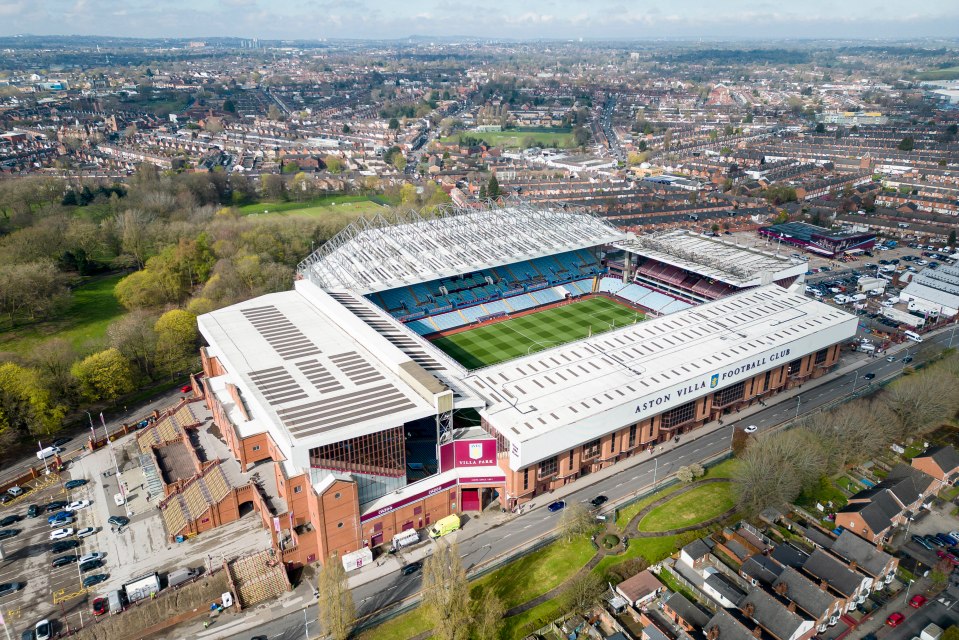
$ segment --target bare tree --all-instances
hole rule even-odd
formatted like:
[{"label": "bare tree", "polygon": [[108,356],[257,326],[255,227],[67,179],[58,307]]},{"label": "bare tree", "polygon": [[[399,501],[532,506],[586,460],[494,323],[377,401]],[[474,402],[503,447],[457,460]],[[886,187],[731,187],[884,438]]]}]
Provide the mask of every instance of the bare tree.
[{"label": "bare tree", "polygon": [[943,421],[953,416],[959,406],[959,381],[951,376],[943,375],[939,370],[929,370],[921,374],[904,377],[888,388],[882,396],[882,400],[896,421],[897,435],[901,438],[923,434],[936,427]]},{"label": "bare tree", "polygon": [[467,638],[469,634],[470,613],[470,597],[467,579],[456,544],[446,544],[439,542],[434,548],[433,554],[425,561],[423,571],[423,606],[432,624],[434,637],[440,640],[457,640]]},{"label": "bare tree", "polygon": [[578,537],[591,534],[596,527],[596,522],[592,515],[584,505],[580,504],[573,504],[567,506],[562,513],[559,524],[559,528],[563,535],[568,541]]},{"label": "bare tree", "polygon": [[107,329],[107,333],[111,346],[115,347],[126,357],[133,362],[144,376],[152,377],[157,341],[157,337],[154,327],[158,316],[143,310],[134,310],[111,324]]},{"label": "bare tree", "polygon": [[318,620],[326,635],[334,640],[345,640],[349,637],[355,623],[356,618],[353,597],[349,589],[346,574],[340,558],[334,555],[329,557],[320,570],[318,578],[318,590],[319,594],[318,609]]},{"label": "bare tree", "polygon": [[473,639],[478,640],[496,640],[499,636],[505,618],[506,610],[501,600],[489,589],[484,589],[478,600],[474,602],[473,620],[472,625]]},{"label": "bare tree", "polygon": [[604,584],[597,574],[588,570],[582,570],[568,581],[562,591],[560,598],[564,610],[568,612],[580,612],[599,602],[604,590]]}]

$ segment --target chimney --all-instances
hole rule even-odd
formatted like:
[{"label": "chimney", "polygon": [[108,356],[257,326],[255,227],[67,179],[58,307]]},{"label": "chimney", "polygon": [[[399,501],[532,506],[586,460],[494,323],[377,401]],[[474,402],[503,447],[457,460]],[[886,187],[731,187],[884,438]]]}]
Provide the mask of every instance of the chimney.
[{"label": "chimney", "polygon": [[824,591],[828,591],[828,584],[825,580],[821,580],[819,584],[820,589]]},{"label": "chimney", "polygon": [[787,610],[793,613],[797,612],[796,611],[796,606],[795,602],[792,601],[791,600],[787,606]]},{"label": "chimney", "polygon": [[856,570],[858,566],[856,560],[855,562],[854,560],[849,563],[849,568],[852,570]]},{"label": "chimney", "polygon": [[788,592],[788,583],[782,582],[775,586],[775,592],[781,596],[785,596]]},{"label": "chimney", "polygon": [[720,634],[720,630],[718,626],[714,626],[707,630],[706,636],[707,640],[718,640]]},{"label": "chimney", "polygon": [[745,604],[742,610],[745,616],[752,618],[754,613],[755,608],[753,603],[750,602]]},{"label": "chimney", "polygon": [[756,638],[761,638],[762,634],[762,629],[758,624],[752,631],[752,635]]}]

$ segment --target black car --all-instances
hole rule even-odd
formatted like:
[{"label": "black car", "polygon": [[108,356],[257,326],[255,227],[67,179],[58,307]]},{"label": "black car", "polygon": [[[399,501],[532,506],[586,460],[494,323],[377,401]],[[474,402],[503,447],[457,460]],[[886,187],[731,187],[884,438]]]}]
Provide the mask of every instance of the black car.
[{"label": "black car", "polygon": [[66,555],[54,558],[52,562],[52,567],[57,568],[65,566],[74,563],[78,560],[78,556],[74,555]]},{"label": "black car", "polygon": [[88,588],[94,586],[103,582],[107,580],[109,576],[105,574],[96,574],[87,577],[83,579],[82,584],[84,588]]},{"label": "black car", "polygon": [[9,538],[14,537],[22,531],[18,529],[4,529],[0,531],[0,540],[4,540]]},{"label": "black car", "polygon": [[62,447],[69,442],[73,438],[67,437],[60,437],[53,440],[51,446],[56,447]]},{"label": "black car", "polygon": [[46,505],[45,510],[49,513],[55,512],[61,510],[69,504],[67,501],[55,501]]},{"label": "black car", "polygon": [[608,497],[604,495],[600,495],[592,499],[591,503],[593,507],[600,507],[608,501]]},{"label": "black car", "polygon": [[35,637],[33,629],[27,629],[22,632],[21,636],[21,640],[35,640]]},{"label": "black car", "polygon": [[86,479],[74,479],[67,481],[64,485],[66,489],[72,489],[81,487],[88,483]]},{"label": "black car", "polygon": [[80,542],[75,539],[67,539],[63,540],[60,540],[52,544],[50,548],[52,553],[60,553],[74,549],[80,546]]},{"label": "black car", "polygon": [[913,361],[913,357],[911,356],[907,356],[902,359],[902,363],[907,364]]},{"label": "black car", "polygon": [[130,521],[130,519],[124,516],[111,516],[108,520],[109,525],[110,524],[118,527],[122,527],[128,525]]},{"label": "black car", "polygon": [[864,375],[864,378],[867,380],[871,380],[875,378],[877,374],[873,373],[868,373]]},{"label": "black car", "polygon": [[942,547],[946,546],[945,544],[933,535],[927,535],[923,537],[927,542],[937,547]]},{"label": "black car", "polygon": [[78,569],[82,572],[86,572],[94,570],[102,566],[102,560],[90,560],[80,564]]},{"label": "black car", "polygon": [[16,523],[21,520],[21,516],[15,515],[10,515],[0,519],[0,527],[6,527]]},{"label": "black car", "polygon": [[31,518],[38,517],[42,511],[40,505],[35,504],[31,504],[27,511],[27,516]]},{"label": "black car", "polygon": [[14,583],[4,583],[0,584],[0,596],[4,596],[17,591],[24,587],[23,583],[12,582]]},{"label": "black car", "polygon": [[401,570],[402,575],[410,575],[418,571],[422,568],[422,563],[418,561],[405,565]]}]

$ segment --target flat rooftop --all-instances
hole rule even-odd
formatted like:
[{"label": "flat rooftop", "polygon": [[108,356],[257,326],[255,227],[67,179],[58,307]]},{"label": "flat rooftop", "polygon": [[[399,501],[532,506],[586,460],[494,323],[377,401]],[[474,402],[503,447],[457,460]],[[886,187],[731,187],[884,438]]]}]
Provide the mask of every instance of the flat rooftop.
[{"label": "flat rooftop", "polygon": [[613,243],[615,247],[648,257],[695,273],[740,287],[757,284],[768,273],[771,281],[806,273],[806,263],[798,264],[789,258],[753,248],[740,245],[730,240],[699,234],[685,230],[673,230],[664,232],[637,236],[624,241]]},{"label": "flat rooftop", "polygon": [[789,236],[798,240],[809,242],[815,237],[819,237],[834,240],[841,240],[853,237],[875,235],[870,232],[844,231],[837,231],[803,222],[788,222],[786,223],[773,225],[768,227],[763,227],[761,231],[778,235]]},{"label": "flat rooftop", "polygon": [[475,371],[460,381],[468,390],[485,400],[488,406],[480,414],[511,443],[511,467],[516,469],[685,403],[713,390],[725,387],[856,335],[855,316],[771,284],[662,317]]}]

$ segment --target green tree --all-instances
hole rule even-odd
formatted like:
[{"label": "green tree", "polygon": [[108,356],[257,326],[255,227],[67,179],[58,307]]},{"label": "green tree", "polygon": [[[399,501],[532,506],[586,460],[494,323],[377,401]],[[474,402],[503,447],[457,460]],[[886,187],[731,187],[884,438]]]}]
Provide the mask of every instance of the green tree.
[{"label": "green tree", "polygon": [[945,629],[944,633],[941,637],[941,640],[959,640],[959,626],[953,625]]},{"label": "green tree", "polygon": [[336,174],[341,173],[344,167],[342,158],[331,154],[324,157],[323,162],[329,172]]},{"label": "green tree", "polygon": [[439,640],[460,640],[469,637],[470,615],[470,599],[469,586],[456,543],[448,544],[441,541],[434,548],[433,552],[424,563],[422,584],[423,606],[432,627],[433,637]]},{"label": "green tree", "polygon": [[580,147],[585,146],[589,139],[589,131],[585,127],[579,126],[573,129],[573,138],[575,145]]},{"label": "green tree", "polygon": [[325,635],[333,640],[348,640],[356,620],[355,607],[352,595],[348,586],[347,577],[340,558],[334,555],[328,558],[319,571],[317,589],[319,593],[318,612],[318,618]]},{"label": "green tree", "polygon": [[195,364],[197,357],[197,351],[198,331],[195,316],[184,310],[175,309],[162,314],[153,327],[156,334],[156,362],[158,369],[172,377],[190,370]]},{"label": "green tree", "polygon": [[950,231],[948,238],[948,242],[947,240],[948,245],[954,249],[956,248],[957,237],[957,233],[955,229]]},{"label": "green tree", "polygon": [[825,127],[824,123],[820,122],[816,124],[815,131],[815,132],[820,134],[825,133]]},{"label": "green tree", "polygon": [[406,205],[415,205],[417,201],[417,190],[414,184],[408,183],[404,183],[400,189],[400,194],[401,204]]},{"label": "green tree", "polygon": [[400,126],[399,120],[395,117],[391,117],[388,123],[389,130],[394,131],[398,130]]},{"label": "green tree", "polygon": [[577,503],[570,505],[562,511],[559,524],[559,529],[567,541],[591,534],[597,527],[597,523],[590,512],[583,504]]},{"label": "green tree", "polygon": [[115,347],[95,353],[74,364],[71,371],[78,383],[81,393],[85,399],[91,402],[105,401],[110,402],[134,390],[134,371],[128,360]]},{"label": "green tree", "polygon": [[500,187],[495,173],[493,173],[490,178],[487,184],[487,197],[492,200],[498,200],[501,194]]},{"label": "green tree", "polygon": [[897,147],[900,151],[913,151],[915,144],[913,138],[909,136],[905,136],[899,143]]},{"label": "green tree", "polygon": [[226,99],[223,104],[223,111],[228,113],[235,114],[236,112],[236,106],[234,102],[230,99]]},{"label": "green tree", "polygon": [[142,270],[133,273],[125,277],[118,282],[114,290],[114,294],[119,302],[129,310],[148,308],[164,304],[169,301],[159,275],[154,271]]},{"label": "green tree", "polygon": [[37,370],[10,362],[0,364],[0,434],[13,430],[21,435],[32,434],[51,434],[60,428],[67,408],[56,402],[50,391],[43,383],[40,375]]}]

